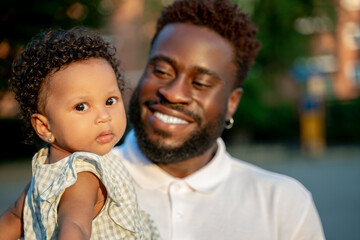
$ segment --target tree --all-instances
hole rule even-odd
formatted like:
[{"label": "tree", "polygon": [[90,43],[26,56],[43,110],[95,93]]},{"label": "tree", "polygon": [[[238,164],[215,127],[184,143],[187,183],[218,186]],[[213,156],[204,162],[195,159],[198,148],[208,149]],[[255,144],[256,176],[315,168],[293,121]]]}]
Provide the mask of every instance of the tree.
[{"label": "tree", "polygon": [[[279,0],[275,1],[269,0],[231,0],[236,3],[248,13],[253,21],[258,27],[258,38],[262,45],[261,49],[255,63],[250,72],[248,78],[243,86],[244,90],[244,94],[240,103],[238,111],[234,117],[238,127],[234,133],[235,134],[243,133],[252,140],[274,140],[287,141],[290,139],[297,140],[299,131],[298,116],[298,109],[296,96],[289,97],[293,93],[287,93],[290,89],[284,89],[284,81],[288,81],[288,86],[295,88],[295,94],[297,86],[295,82],[290,82],[289,75],[289,70],[297,57],[306,56],[310,56],[309,47],[309,36],[303,35],[296,30],[295,23],[298,19],[303,17],[324,15],[334,18],[334,12],[332,3],[326,0]],[[231,138],[230,133],[224,132]]]}]

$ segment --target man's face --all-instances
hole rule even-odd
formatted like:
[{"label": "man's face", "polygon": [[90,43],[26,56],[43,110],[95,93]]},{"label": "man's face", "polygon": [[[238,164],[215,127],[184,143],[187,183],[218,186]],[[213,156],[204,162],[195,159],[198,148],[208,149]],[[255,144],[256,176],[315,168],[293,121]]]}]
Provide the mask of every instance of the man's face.
[{"label": "man's face", "polygon": [[154,162],[160,163],[177,162],[201,155],[213,145],[222,132],[225,120],[234,113],[241,93],[235,94],[233,90],[236,69],[235,69],[233,49],[230,43],[214,32],[206,28],[187,24],[169,24],[162,30],[153,44],[145,71],[132,97],[130,105],[130,120],[132,121],[141,151]]}]

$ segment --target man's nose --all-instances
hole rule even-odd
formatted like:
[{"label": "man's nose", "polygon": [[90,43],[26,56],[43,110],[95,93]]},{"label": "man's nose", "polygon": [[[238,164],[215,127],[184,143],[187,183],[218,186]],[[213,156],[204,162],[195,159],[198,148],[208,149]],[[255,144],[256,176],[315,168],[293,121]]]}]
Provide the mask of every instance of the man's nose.
[{"label": "man's nose", "polygon": [[191,90],[189,84],[186,79],[185,76],[179,75],[176,78],[169,82],[159,88],[159,93],[164,97],[170,102],[175,103],[190,103],[192,99],[191,96]]},{"label": "man's nose", "polygon": [[112,119],[109,109],[106,107],[102,107],[98,109],[96,121],[98,123],[102,123],[107,122],[112,120]]}]

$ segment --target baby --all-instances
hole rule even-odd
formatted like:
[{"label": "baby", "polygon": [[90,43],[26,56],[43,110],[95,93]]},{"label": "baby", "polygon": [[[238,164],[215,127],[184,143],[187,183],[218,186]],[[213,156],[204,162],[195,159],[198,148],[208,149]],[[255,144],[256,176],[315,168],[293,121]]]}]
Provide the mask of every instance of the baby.
[{"label": "baby", "polygon": [[36,153],[32,161],[32,178],[29,188],[15,204],[0,217],[0,231],[3,239],[12,239],[21,237],[22,231],[26,239],[160,239],[156,228],[150,218],[139,209],[131,178],[121,162],[110,151],[123,136],[126,126],[126,117],[121,92],[124,87],[123,79],[118,67],[118,62],[115,57],[115,48],[107,42],[95,31],[82,27],[67,30],[51,30],[34,37],[13,64],[13,76],[10,83],[20,107],[20,112],[25,124],[29,141],[37,137],[48,144]]}]

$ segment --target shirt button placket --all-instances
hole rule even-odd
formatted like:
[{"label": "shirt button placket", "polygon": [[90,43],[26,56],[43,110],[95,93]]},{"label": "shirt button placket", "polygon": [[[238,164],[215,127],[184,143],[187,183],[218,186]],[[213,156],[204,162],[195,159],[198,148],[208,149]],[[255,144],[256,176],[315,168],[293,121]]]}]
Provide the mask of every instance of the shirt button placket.
[{"label": "shirt button placket", "polygon": [[181,238],[183,229],[184,210],[183,202],[182,201],[183,195],[186,191],[186,186],[184,186],[184,183],[180,181],[176,181],[171,184],[169,190],[171,198],[172,206],[172,212],[173,230],[172,228],[173,236],[178,236],[180,240]]}]

